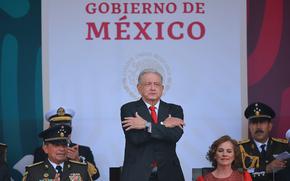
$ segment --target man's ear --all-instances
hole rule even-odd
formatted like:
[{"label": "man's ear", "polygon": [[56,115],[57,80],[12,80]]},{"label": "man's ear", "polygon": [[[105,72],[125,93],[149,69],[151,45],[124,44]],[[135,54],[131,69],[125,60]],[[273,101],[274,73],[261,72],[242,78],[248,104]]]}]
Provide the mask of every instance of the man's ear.
[{"label": "man's ear", "polygon": [[43,151],[47,154],[48,154],[48,145],[46,144],[45,143],[42,147]]},{"label": "man's ear", "polygon": [[272,125],[273,126],[271,121],[270,123],[269,121],[269,133],[272,129]]},{"label": "man's ear", "polygon": [[142,86],[141,88],[142,85],[138,83],[137,86],[138,93],[141,95],[141,94]]}]

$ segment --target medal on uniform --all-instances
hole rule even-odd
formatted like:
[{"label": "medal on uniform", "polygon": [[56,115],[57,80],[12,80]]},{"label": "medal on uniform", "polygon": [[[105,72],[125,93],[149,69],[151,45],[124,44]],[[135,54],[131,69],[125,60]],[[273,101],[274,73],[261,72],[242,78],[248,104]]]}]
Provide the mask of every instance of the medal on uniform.
[{"label": "medal on uniform", "polygon": [[49,177],[49,174],[48,173],[44,173],[43,176],[45,178]]},{"label": "medal on uniform", "polygon": [[82,179],[80,173],[71,173],[69,176],[70,181],[82,181]]}]

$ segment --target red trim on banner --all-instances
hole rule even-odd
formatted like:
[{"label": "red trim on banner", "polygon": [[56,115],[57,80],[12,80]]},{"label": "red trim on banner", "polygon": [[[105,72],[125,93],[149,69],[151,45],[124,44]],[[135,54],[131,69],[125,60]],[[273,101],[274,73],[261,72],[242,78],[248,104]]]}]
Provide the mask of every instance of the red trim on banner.
[{"label": "red trim on banner", "polygon": [[250,56],[249,54],[248,69],[248,85],[251,86],[261,80],[266,73],[270,70],[274,62],[279,50],[282,31],[283,19],[283,0],[277,0],[275,1],[267,1],[265,8],[263,22],[260,35],[257,44],[256,48]]}]

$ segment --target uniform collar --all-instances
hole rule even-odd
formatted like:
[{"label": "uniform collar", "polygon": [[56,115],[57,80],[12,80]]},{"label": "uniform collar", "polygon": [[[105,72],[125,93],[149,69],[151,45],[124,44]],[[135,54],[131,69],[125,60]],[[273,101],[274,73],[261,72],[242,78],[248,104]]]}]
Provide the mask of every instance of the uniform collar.
[{"label": "uniform collar", "polygon": [[262,143],[255,140],[254,141],[256,145],[260,152],[263,151],[261,149],[261,145],[265,144],[266,146],[265,145],[265,150],[267,150],[267,146],[269,141],[269,137],[266,141],[267,142]]},{"label": "uniform collar", "polygon": [[58,166],[58,165],[62,167],[63,170],[64,166],[64,162],[60,163],[62,164],[57,164],[53,162],[48,159],[48,160],[55,170],[58,171],[56,170],[56,166]]}]

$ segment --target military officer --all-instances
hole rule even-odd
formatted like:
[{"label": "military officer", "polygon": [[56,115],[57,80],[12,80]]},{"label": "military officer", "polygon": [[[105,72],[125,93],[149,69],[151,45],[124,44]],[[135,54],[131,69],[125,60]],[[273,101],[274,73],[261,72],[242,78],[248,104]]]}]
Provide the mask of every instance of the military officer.
[{"label": "military officer", "polygon": [[91,180],[91,176],[90,176],[88,171],[88,167],[86,163],[79,162],[71,160],[67,160],[67,150],[68,136],[71,132],[71,127],[67,125],[56,125],[58,126],[51,127],[44,131],[39,134],[39,137],[43,138],[44,144],[43,148],[45,152],[48,156],[48,158],[41,162],[36,163],[32,165],[26,167],[26,171],[23,177],[23,181],[54,180],[58,181],[79,180],[84,180],[88,181]]},{"label": "military officer", "polygon": [[[100,175],[98,170],[95,164],[94,157],[90,148],[90,147],[73,143],[69,140],[68,150],[67,157],[71,160],[73,160],[81,162],[88,163],[89,171],[92,178],[94,180],[98,179]],[[53,109],[47,112],[45,115],[46,120],[49,122],[49,126],[52,127],[58,125],[67,125],[71,126],[72,124],[72,120],[75,114],[74,110],[62,107],[57,108],[59,109]],[[35,149],[34,154],[34,161],[32,162],[36,163],[45,160],[47,157],[42,147],[39,147]],[[70,138],[71,136],[72,135],[67,136]]]},{"label": "military officer", "polygon": [[252,177],[254,181],[290,181],[290,159],[276,159],[275,156],[281,153],[286,151],[290,152],[289,144],[287,144],[287,140],[270,137],[270,133],[272,128],[272,120],[275,116],[275,112],[271,108],[265,104],[260,102],[255,102],[247,107],[245,111],[245,116],[249,121],[249,131],[251,135],[251,139],[245,140],[240,142],[240,147],[242,155],[242,159],[244,168],[248,170]]}]

